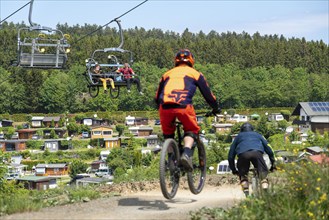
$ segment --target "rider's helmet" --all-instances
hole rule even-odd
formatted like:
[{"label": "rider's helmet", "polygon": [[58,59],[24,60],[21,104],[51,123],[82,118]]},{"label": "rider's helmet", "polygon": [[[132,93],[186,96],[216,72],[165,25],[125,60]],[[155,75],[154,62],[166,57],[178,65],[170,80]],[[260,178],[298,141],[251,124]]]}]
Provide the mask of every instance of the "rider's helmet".
[{"label": "rider's helmet", "polygon": [[175,61],[175,66],[177,66],[183,63],[184,63],[190,66],[191,67],[195,66],[194,65],[194,57],[192,53],[187,49],[182,49],[176,54]]},{"label": "rider's helmet", "polygon": [[254,129],[252,125],[249,123],[247,122],[243,124],[242,125],[240,129],[240,132],[244,132],[253,131]]}]

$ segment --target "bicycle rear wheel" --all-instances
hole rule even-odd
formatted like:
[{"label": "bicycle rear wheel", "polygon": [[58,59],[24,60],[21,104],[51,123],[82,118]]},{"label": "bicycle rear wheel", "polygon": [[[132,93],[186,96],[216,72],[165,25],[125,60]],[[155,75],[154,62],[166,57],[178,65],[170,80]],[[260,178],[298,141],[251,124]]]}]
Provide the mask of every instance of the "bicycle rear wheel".
[{"label": "bicycle rear wheel", "polygon": [[187,173],[188,183],[190,191],[194,194],[199,194],[202,190],[204,186],[206,179],[206,154],[204,146],[202,142],[203,141],[197,140],[196,142],[196,146],[193,147],[193,160],[192,158],[193,165],[193,169],[192,171]]},{"label": "bicycle rear wheel", "polygon": [[253,174],[251,182],[252,183],[251,187],[252,185],[251,189],[252,187],[252,194],[255,196],[257,196],[259,192],[259,179],[257,174],[255,170],[253,170]]},{"label": "bicycle rear wheel", "polygon": [[110,94],[112,98],[117,98],[119,96],[120,92],[120,88],[118,85],[115,89],[111,88],[110,89]]},{"label": "bicycle rear wheel", "polygon": [[180,172],[180,170],[178,166],[179,156],[179,150],[177,144],[177,142],[173,139],[167,139],[164,143],[161,151],[160,162],[159,172],[160,176],[160,184],[162,193],[164,197],[168,199],[172,199],[176,194],[179,186]]}]

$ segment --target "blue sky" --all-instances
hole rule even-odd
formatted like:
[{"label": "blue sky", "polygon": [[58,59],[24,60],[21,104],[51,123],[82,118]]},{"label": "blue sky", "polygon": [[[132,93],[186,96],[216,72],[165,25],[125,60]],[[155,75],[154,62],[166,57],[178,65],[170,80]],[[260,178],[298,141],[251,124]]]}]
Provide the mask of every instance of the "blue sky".
[{"label": "blue sky", "polygon": [[[212,29],[218,33],[227,32],[233,32],[240,33],[244,31],[252,35],[258,31],[261,35],[270,34],[275,34],[282,35],[287,38],[293,37],[298,38],[305,37],[307,41],[315,40],[313,41],[323,40],[327,45],[329,41],[329,0],[296,0],[290,1],[286,0],[276,1],[264,0],[246,1],[248,0],[240,1],[235,0],[231,1],[215,0],[209,1],[193,0],[195,1],[179,0],[150,0],[121,18],[121,24],[124,29],[139,27],[145,28],[147,30],[154,28],[181,33],[187,28],[190,32],[197,33],[202,30],[207,35]],[[90,24],[104,25],[116,17],[120,16],[143,1],[141,0],[122,0],[118,1],[106,0],[35,0],[33,6],[32,21],[43,26],[55,28],[58,23],[62,24],[66,22],[69,26],[79,24],[79,25]],[[0,21],[5,18],[28,2],[28,0],[0,0]],[[7,20],[15,23],[24,21],[28,25],[29,5]],[[116,26],[113,22],[109,27]]]}]

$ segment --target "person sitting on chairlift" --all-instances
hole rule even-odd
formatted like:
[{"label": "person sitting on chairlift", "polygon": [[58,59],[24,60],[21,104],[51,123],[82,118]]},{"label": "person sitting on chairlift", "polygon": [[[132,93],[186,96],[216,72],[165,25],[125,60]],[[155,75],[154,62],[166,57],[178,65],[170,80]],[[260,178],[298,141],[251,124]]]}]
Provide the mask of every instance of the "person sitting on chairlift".
[{"label": "person sitting on chairlift", "polygon": [[[112,88],[114,91],[115,87],[114,82],[112,78],[106,78],[102,76],[102,77],[99,78],[102,82],[103,83],[104,93],[107,93],[107,81],[109,81]],[[101,74],[101,66],[98,64],[96,64],[94,68],[94,73],[99,74]]]},{"label": "person sitting on chairlift", "polygon": [[143,95],[141,88],[140,80],[139,79],[136,75],[133,70],[129,65],[130,64],[126,63],[125,62],[124,67],[118,69],[116,72],[121,73],[123,74],[124,78],[124,79],[127,83],[127,88],[130,93],[131,83],[135,83],[137,84],[137,88],[140,94]]}]

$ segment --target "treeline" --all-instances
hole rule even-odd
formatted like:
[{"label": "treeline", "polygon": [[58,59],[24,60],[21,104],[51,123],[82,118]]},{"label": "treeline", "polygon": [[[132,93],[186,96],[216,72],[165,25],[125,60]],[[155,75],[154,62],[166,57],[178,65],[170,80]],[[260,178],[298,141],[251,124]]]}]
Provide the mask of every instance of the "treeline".
[{"label": "treeline", "polygon": [[[0,79],[1,83],[0,90],[0,113],[67,113],[102,111],[141,111],[154,110],[156,107],[153,100],[160,77],[165,70],[143,62],[135,62],[134,67],[135,71],[141,74],[141,79],[145,95],[140,96],[134,84],[131,93],[127,93],[125,88],[121,88],[121,93],[118,99],[113,99],[107,94],[100,93],[96,98],[89,98],[86,81],[81,74],[85,69],[82,65],[76,65],[65,71],[59,71],[14,69],[7,70],[0,67]],[[303,68],[297,68],[290,70],[281,66],[276,66],[272,68],[258,67],[242,69],[232,63],[222,66],[216,64],[196,64],[196,68],[205,74],[214,93],[219,99],[223,108],[254,108],[277,107],[294,107],[301,101],[329,101],[329,74],[319,73],[309,73]],[[198,91],[194,103],[197,109],[206,109],[207,105]]]},{"label": "treeline", "polygon": [[[196,60],[196,68],[205,74],[214,93],[219,97],[223,108],[295,107],[300,101],[329,101],[329,62],[328,57],[329,47],[323,42],[308,42],[303,39],[287,39],[282,36],[272,35],[261,36],[257,33],[252,35],[247,34],[225,33],[220,34],[213,31],[208,34],[200,32],[196,34],[191,33],[187,30],[181,35],[174,32],[164,32],[158,29],[146,30],[142,28],[124,30],[124,49],[133,51],[135,63],[131,66],[140,76],[145,95],[140,97],[134,85],[132,93],[128,93],[123,88],[118,99],[112,99],[109,95],[101,94],[95,98],[88,97],[87,83],[83,75],[85,71],[85,59],[89,57],[94,50],[109,47],[115,47],[121,44],[117,28],[106,28],[99,31],[90,36],[82,38],[87,34],[96,29],[96,25],[75,26],[71,27],[66,24],[58,25],[58,29],[71,35],[70,43],[72,46],[66,70],[48,70],[24,69],[10,66],[11,60],[16,59],[17,41],[17,29],[25,24],[4,23],[0,28],[0,114],[7,113],[71,113],[93,111],[144,111],[156,109],[153,99],[160,77],[165,71],[173,66],[173,57],[179,48],[188,48],[194,53]],[[196,108],[204,110],[207,106],[199,92],[194,101]]]}]

